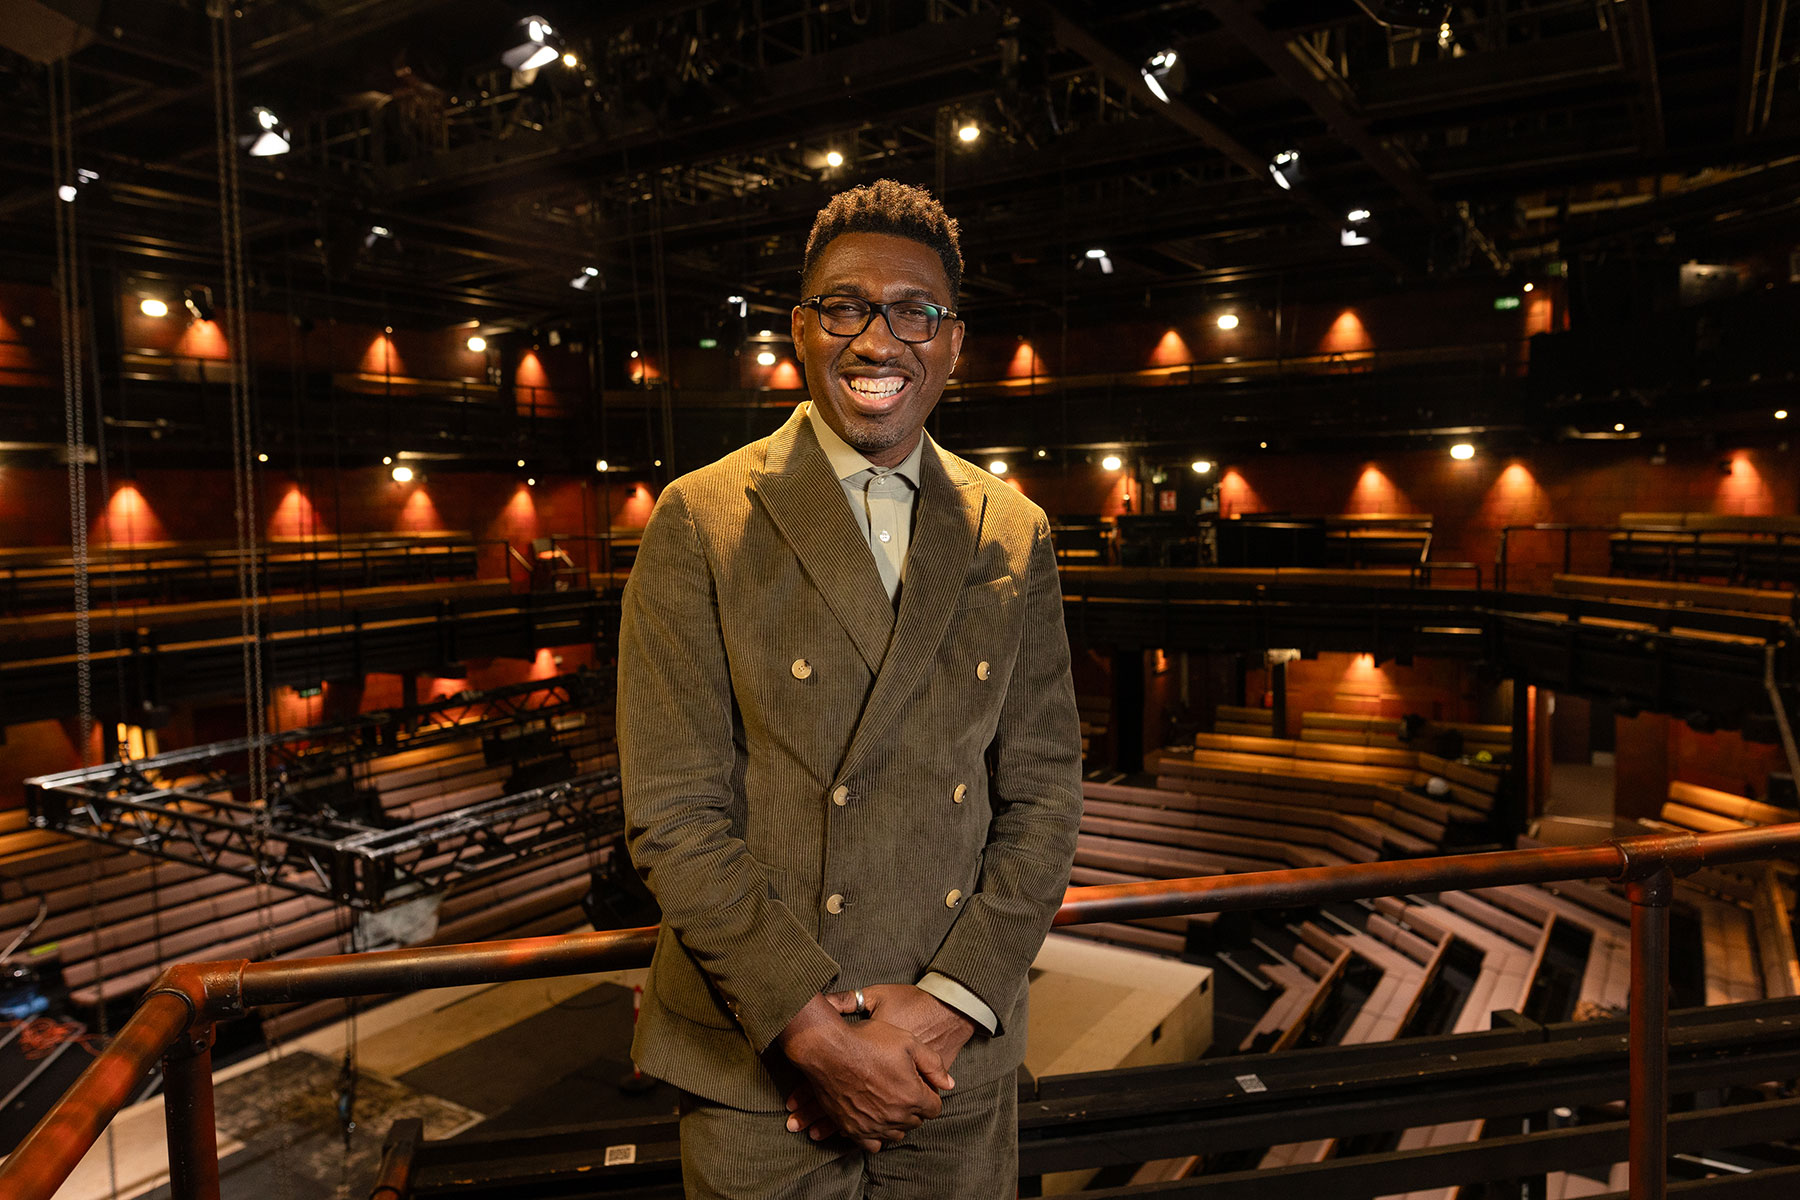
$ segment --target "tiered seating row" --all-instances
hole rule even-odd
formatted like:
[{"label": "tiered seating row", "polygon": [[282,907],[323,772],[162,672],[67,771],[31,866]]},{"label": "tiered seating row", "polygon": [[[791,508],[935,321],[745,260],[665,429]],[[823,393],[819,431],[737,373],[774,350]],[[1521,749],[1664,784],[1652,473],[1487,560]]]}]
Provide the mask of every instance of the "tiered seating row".
[{"label": "tiered seating row", "polygon": [[[323,539],[286,539],[259,548],[253,558],[261,591],[314,591],[474,578],[478,567],[478,547],[467,533],[386,533]],[[130,603],[196,600],[238,593],[243,556],[235,545],[192,543],[156,543],[94,552],[87,568],[94,590]],[[0,611],[15,613],[65,608],[73,591],[76,566],[70,549],[21,548],[0,550]]]}]

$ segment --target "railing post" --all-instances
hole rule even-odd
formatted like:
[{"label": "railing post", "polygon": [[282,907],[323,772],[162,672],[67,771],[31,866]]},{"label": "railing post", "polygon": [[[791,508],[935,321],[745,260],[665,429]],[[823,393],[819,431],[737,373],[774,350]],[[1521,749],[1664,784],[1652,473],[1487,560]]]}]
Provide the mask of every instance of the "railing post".
[{"label": "railing post", "polygon": [[165,1054],[163,1062],[165,1085],[165,1114],[172,1200],[219,1200],[220,1190],[211,1059],[214,1025],[207,1023],[190,1028]]},{"label": "railing post", "polygon": [[1667,1186],[1668,1038],[1670,904],[1673,887],[1672,874],[1665,868],[1627,886],[1631,905],[1631,968],[1629,1025],[1629,1195],[1632,1200],[1665,1200]]}]

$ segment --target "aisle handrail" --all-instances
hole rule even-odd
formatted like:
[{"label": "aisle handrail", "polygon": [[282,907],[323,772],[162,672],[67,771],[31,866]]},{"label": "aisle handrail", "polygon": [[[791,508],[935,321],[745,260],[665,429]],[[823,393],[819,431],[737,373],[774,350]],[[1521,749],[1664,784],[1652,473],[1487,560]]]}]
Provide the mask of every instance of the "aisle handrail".
[{"label": "aisle handrail", "polygon": [[[138,1092],[159,1058],[164,1064],[171,1195],[177,1200],[219,1200],[219,1174],[213,1115],[211,1051],[216,1024],[263,1005],[312,1002],[430,988],[545,978],[646,966],[656,941],[657,927],[262,962],[241,959],[174,965],[161,976],[117,1036],[0,1167],[0,1195],[21,1200],[49,1200],[116,1115]],[[1584,846],[1548,847],[1160,881],[1070,888],[1053,921],[1058,926],[1260,908],[1278,908],[1472,888],[1602,878],[1625,884],[1631,907],[1630,1100],[1631,1200],[1663,1200],[1666,1194],[1668,1079],[1669,910],[1674,878],[1707,867],[1785,857],[1800,860],[1800,822],[1703,834],[1651,834]]]}]

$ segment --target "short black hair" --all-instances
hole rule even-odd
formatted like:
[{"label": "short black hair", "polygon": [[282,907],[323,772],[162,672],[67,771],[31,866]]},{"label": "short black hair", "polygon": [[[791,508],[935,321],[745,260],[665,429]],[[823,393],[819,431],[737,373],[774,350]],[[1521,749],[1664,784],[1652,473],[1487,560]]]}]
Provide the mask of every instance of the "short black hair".
[{"label": "short black hair", "polygon": [[952,304],[957,298],[963,269],[958,223],[947,215],[940,203],[927,190],[885,178],[835,195],[818,214],[808,237],[802,272],[803,288],[828,244],[842,234],[863,232],[895,235],[918,241],[937,253],[946,271]]}]

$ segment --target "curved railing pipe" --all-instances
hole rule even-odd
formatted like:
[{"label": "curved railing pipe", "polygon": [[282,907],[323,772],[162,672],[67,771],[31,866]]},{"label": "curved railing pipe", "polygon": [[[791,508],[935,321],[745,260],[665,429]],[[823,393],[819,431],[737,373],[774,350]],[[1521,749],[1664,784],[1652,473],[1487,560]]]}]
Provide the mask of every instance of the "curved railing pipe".
[{"label": "curved railing pipe", "polygon": [[[218,1167],[212,1117],[210,1050],[214,1025],[260,1006],[615,970],[648,965],[658,931],[654,927],[257,963],[242,960],[178,965],[165,972],[121,1031],[0,1167],[0,1197],[49,1200],[117,1113],[136,1094],[158,1058],[164,1059],[172,1192],[176,1200],[218,1200]],[[1661,1200],[1666,1194],[1668,918],[1673,878],[1703,867],[1781,858],[1800,859],[1800,823],[1703,834],[1654,834],[1580,847],[1551,847],[1069,889],[1054,922],[1058,926],[1234,910],[1289,907],[1445,890],[1603,878],[1625,883],[1633,907],[1630,1048],[1631,1200]]]}]

